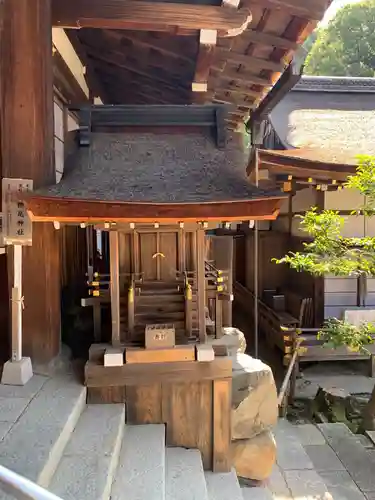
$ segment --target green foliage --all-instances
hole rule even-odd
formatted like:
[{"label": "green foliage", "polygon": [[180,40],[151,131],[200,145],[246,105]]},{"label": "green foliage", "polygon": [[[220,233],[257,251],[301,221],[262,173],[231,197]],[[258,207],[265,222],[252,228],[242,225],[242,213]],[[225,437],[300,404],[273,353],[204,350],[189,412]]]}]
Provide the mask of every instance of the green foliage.
[{"label": "green foliage", "polygon": [[[353,238],[348,238],[341,236],[341,230],[345,220],[337,211],[329,210],[323,210],[320,214],[314,206],[301,219],[301,227],[313,240],[303,243],[304,248],[302,252],[290,252],[281,259],[272,259],[279,264],[285,263],[297,271],[304,271],[314,275],[320,275],[331,274],[337,276],[375,275],[375,237]],[[375,158],[368,156],[360,156],[356,174],[348,179],[347,186],[358,190],[361,194],[366,196],[366,204],[353,212],[357,214],[363,213],[367,218],[375,215]]]},{"label": "green foliage", "polygon": [[372,217],[375,213],[375,159],[370,156],[363,155],[359,157],[359,164],[357,168],[357,175],[348,177],[347,187],[358,190],[363,195],[366,197],[366,202],[364,206],[359,208],[356,212],[358,214],[362,213],[367,216]]},{"label": "green foliage", "polygon": [[322,28],[317,31],[317,39],[306,60],[305,73],[310,75],[333,76],[373,77],[375,73],[375,0],[365,0],[359,3],[348,5],[339,10],[336,16],[326,28]]},{"label": "green foliage", "polygon": [[310,52],[316,41],[318,36],[318,32],[317,31],[313,31],[309,37],[307,38],[303,44],[303,47],[306,51],[308,53]]},{"label": "green foliage", "polygon": [[367,351],[365,346],[373,343],[372,335],[375,334],[375,327],[369,323],[363,323],[358,327],[355,326],[347,322],[334,318],[330,318],[325,321],[321,330],[318,334],[318,339],[323,341],[325,346],[332,348],[337,348],[343,345],[347,346],[352,352]]}]

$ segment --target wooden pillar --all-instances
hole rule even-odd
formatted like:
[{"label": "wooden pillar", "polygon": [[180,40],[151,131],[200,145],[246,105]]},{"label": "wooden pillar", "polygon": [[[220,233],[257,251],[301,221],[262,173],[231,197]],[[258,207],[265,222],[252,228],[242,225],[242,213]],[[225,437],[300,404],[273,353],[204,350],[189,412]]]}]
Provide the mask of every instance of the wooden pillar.
[{"label": "wooden pillar", "polygon": [[186,235],[185,230],[181,228],[178,233],[178,244],[177,242],[178,248],[178,270],[183,273],[186,269],[186,244],[185,246],[186,239]]},{"label": "wooden pillar", "polygon": [[[50,0],[4,0],[4,20],[1,44],[2,109],[1,118],[2,177],[33,179],[34,189],[55,182],[53,134],[53,101],[51,13]],[[53,224],[39,223],[33,225],[33,246],[24,248],[23,255],[23,283],[24,303],[23,342],[24,354],[39,362],[47,362],[58,354],[60,346],[60,264],[59,231],[54,230]],[[12,280],[12,249],[8,248],[8,275]]]},{"label": "wooden pillar", "polygon": [[112,344],[117,346],[120,342],[120,293],[119,270],[119,242],[118,231],[110,231],[110,240],[109,244],[110,248],[110,282],[111,304],[112,332]]},{"label": "wooden pillar", "polygon": [[[216,268],[223,271],[228,272],[227,291],[229,294],[233,294],[233,246],[233,238],[230,236],[218,236],[214,238],[213,245],[213,252]],[[222,306],[223,312],[223,326],[232,326],[232,301],[225,301]]]},{"label": "wooden pillar", "polygon": [[205,296],[206,296],[205,290],[206,286],[205,279],[205,231],[202,229],[198,229],[196,233],[196,250],[197,292],[198,318],[199,339],[203,344],[206,340],[205,308],[206,300]]}]

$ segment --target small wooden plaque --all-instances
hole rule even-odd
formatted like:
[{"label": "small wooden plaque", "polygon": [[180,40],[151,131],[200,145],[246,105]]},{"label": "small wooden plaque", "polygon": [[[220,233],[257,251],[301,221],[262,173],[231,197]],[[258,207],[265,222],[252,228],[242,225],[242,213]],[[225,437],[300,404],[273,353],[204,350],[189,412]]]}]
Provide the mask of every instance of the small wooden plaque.
[{"label": "small wooden plaque", "polygon": [[154,363],[177,362],[188,362],[195,361],[195,350],[194,345],[188,345],[186,346],[177,346],[172,348],[160,349],[127,348],[125,354],[125,360],[127,364],[142,363]]},{"label": "small wooden plaque", "polygon": [[147,325],[145,331],[145,345],[146,349],[153,349],[170,348],[175,346],[175,329],[173,324],[155,324],[151,325]]}]

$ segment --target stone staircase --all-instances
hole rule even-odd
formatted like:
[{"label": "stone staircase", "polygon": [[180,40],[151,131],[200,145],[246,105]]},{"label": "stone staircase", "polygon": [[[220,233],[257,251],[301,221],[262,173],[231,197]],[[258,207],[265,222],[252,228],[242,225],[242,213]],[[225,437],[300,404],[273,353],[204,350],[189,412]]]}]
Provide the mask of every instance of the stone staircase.
[{"label": "stone staircase", "polygon": [[[24,387],[12,387],[0,386],[0,422],[5,425],[0,436],[0,464],[32,480],[65,500],[243,500],[240,486],[235,473],[217,474],[203,471],[201,455],[197,449],[165,448],[165,425],[147,425],[133,426],[125,424],[125,406],[121,404],[105,405],[86,405],[86,389],[71,377],[63,376],[52,378],[34,376],[31,382]],[[0,500],[9,500],[13,498],[0,491]]]},{"label": "stone staircase", "polygon": [[[125,424],[125,405],[86,405],[86,390],[71,374],[52,378],[35,375],[25,387],[0,386],[0,464],[30,479],[66,500],[260,500],[309,498],[331,500],[375,500],[375,435],[361,436],[352,434],[344,424],[294,425],[280,419],[275,430],[277,446],[277,460],[270,478],[258,487],[241,487],[235,473],[219,474],[203,471],[200,451],[192,449],[165,448],[165,425],[151,425],[133,426]],[[14,498],[0,492],[0,500],[8,500]]]},{"label": "stone staircase", "polygon": [[373,500],[375,496],[375,450],[374,443],[369,437],[356,435],[351,432],[346,425],[340,423],[293,425],[284,420],[280,420],[275,431],[275,436],[277,444],[277,463],[274,467],[271,477],[266,482],[263,488],[247,488],[242,490],[244,499],[261,500],[270,500],[277,497],[290,498],[306,498],[343,500]]}]

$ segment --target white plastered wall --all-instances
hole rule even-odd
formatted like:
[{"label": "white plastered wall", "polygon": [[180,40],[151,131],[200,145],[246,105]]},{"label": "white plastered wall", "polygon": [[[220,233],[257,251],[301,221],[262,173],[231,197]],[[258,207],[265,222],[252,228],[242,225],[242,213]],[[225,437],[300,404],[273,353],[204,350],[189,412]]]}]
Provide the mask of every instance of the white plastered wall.
[{"label": "white plastered wall", "polygon": [[[332,317],[343,318],[344,311],[349,308],[355,307],[357,303],[357,281],[355,277],[351,278],[331,277],[325,277],[325,318]],[[364,197],[359,192],[352,190],[347,189],[340,191],[325,192],[325,209],[348,211],[349,212],[358,208],[364,203]],[[342,235],[346,237],[352,237],[375,236],[375,220],[367,220],[362,216],[348,215],[344,215],[345,222],[342,231]],[[367,281],[367,290],[366,307],[375,307],[375,279],[370,277]]]}]

